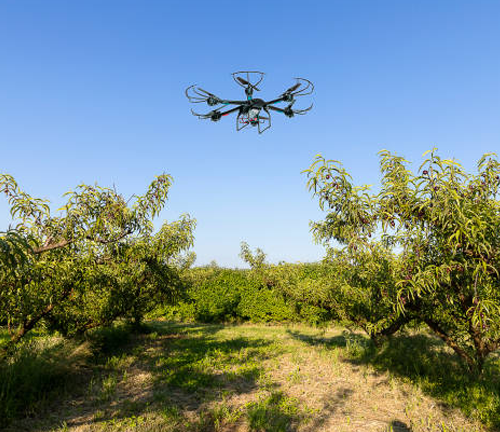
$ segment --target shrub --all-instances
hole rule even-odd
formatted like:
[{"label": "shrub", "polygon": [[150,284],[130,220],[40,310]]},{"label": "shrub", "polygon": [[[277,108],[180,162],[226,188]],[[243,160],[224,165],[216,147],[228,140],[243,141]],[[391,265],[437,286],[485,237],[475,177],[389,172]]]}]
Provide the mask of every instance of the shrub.
[{"label": "shrub", "polygon": [[254,285],[245,287],[241,297],[241,301],[238,307],[238,315],[244,319],[247,319],[253,322],[277,322],[298,321],[293,305],[287,303],[281,293],[278,291],[259,284]]},{"label": "shrub", "polygon": [[314,325],[324,323],[331,319],[335,314],[321,306],[322,302],[318,298],[317,284],[320,280],[319,269],[324,267],[319,264],[282,264],[275,266],[268,265],[250,270],[226,269],[209,266],[194,268],[187,271],[183,279],[189,287],[181,301],[175,305],[165,307],[163,311],[165,318],[173,320],[211,322],[247,321],[257,322],[297,322],[301,321]]},{"label": "shrub", "polygon": [[220,269],[200,284],[191,288],[189,294],[195,305],[195,318],[200,321],[205,322],[210,322],[233,321],[237,318],[237,307],[241,300],[241,293],[250,282],[240,271],[232,270]]}]

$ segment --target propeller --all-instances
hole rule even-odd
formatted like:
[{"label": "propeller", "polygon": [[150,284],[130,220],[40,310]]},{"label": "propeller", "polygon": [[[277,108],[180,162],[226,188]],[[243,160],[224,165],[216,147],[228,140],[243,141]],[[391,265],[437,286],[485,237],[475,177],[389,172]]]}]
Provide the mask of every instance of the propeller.
[{"label": "propeller", "polygon": [[197,90],[203,92],[208,95],[211,96],[215,96],[215,95],[205,90],[200,87],[197,87]]},{"label": "propeller", "polygon": [[[314,86],[311,81],[306,79],[296,77],[297,83],[292,86],[282,94],[288,98],[284,100],[292,100],[296,96],[302,96],[311,94],[314,90]],[[302,84],[303,88],[299,90],[297,90]]]},{"label": "propeller", "polygon": [[301,83],[299,82],[297,83],[285,91],[285,93],[293,92],[295,90],[299,87],[300,87]]},{"label": "propeller", "polygon": [[237,80],[244,85],[247,85],[258,91],[260,91],[257,87],[246,80],[240,77],[236,77]]}]

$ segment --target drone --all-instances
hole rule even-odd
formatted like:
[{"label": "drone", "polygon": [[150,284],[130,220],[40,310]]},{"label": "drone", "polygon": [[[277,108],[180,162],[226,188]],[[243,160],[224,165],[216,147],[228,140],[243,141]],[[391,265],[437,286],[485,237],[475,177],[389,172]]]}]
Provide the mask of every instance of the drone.
[{"label": "drone", "polygon": [[[259,135],[271,127],[271,111],[280,112],[290,118],[296,115],[303,115],[311,109],[313,105],[303,109],[292,109],[293,106],[296,101],[295,97],[308,95],[313,92],[314,86],[311,81],[303,78],[295,78],[297,82],[283,93],[277,98],[267,102],[259,98],[253,98],[254,91],[261,91],[257,86],[262,82],[265,73],[257,71],[241,71],[232,73],[233,80],[240,86],[244,88],[246,96],[246,100],[230,100],[222,99],[196,85],[189,86],[185,91],[186,96],[191,103],[202,103],[206,102],[209,106],[214,107],[222,105],[206,114],[199,114],[191,110],[192,114],[201,119],[209,119],[215,122],[232,113],[237,111],[236,122],[236,128],[237,132],[250,125],[258,128]],[[283,108],[275,106],[275,105],[284,102],[289,104]],[[229,105],[237,105],[222,112],[221,110]],[[263,110],[266,115],[262,115]]]}]

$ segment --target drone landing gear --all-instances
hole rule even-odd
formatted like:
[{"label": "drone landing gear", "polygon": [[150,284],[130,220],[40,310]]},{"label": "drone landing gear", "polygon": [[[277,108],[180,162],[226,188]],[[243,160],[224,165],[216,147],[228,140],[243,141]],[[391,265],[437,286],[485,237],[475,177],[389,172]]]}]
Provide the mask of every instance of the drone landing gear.
[{"label": "drone landing gear", "polygon": [[[249,118],[248,114],[239,114],[236,118],[236,130],[239,131],[250,125],[254,127],[256,126],[260,135],[262,133],[271,127],[271,117],[269,111],[265,110],[268,115],[267,117],[259,115],[257,117]],[[260,126],[267,122],[267,126],[263,127]]]},{"label": "drone landing gear", "polygon": [[264,120],[263,124],[267,119],[267,121],[268,125],[265,128],[261,129],[260,124],[261,124],[259,121],[259,134],[263,133],[265,131],[271,127],[271,116],[269,111],[264,107],[264,111],[267,113],[267,117],[264,117],[260,116],[259,118]]},{"label": "drone landing gear", "polygon": [[243,114],[239,113],[236,118],[236,130],[239,131],[243,129],[249,125],[250,123],[250,121],[247,114]]}]

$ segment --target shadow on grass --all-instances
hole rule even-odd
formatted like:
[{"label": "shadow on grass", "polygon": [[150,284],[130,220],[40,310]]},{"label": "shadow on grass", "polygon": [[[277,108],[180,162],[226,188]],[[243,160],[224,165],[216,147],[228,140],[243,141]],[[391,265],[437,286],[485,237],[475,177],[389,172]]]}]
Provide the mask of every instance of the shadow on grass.
[{"label": "shadow on grass", "polygon": [[53,358],[59,356],[66,346],[63,342],[58,342],[45,348],[36,347],[31,343],[27,343],[17,349],[13,357],[7,362],[0,363],[0,428],[5,427],[13,420],[20,417],[30,416],[46,410],[52,398],[58,397],[62,394],[66,394],[73,383],[77,382],[77,376],[71,376],[71,370],[63,363]]},{"label": "shadow on grass", "polygon": [[247,412],[248,420],[248,425],[251,431],[255,431],[284,432],[296,430],[295,424],[302,420],[304,415],[296,401],[287,397],[283,392],[273,392],[270,396],[250,405]]},{"label": "shadow on grass", "polygon": [[109,354],[125,351],[131,340],[129,326],[118,325],[108,328],[96,329],[85,338],[77,339],[65,339],[42,332],[32,332],[18,346],[14,354],[8,361],[0,363],[0,428],[7,427],[14,421],[21,421],[19,425],[5,430],[29,430],[30,426],[22,426],[25,422],[29,423],[31,418],[44,416],[56,409],[62,400],[79,398],[83,396],[94,373],[102,368],[103,363]]},{"label": "shadow on grass", "polygon": [[[151,373],[152,380],[149,392],[142,400],[124,401],[118,404],[118,413],[103,407],[95,422],[101,424],[123,424],[131,417],[140,417],[150,411],[163,420],[157,429],[143,429],[148,430],[199,431],[232,430],[236,424],[244,421],[248,430],[266,432],[286,432],[295,431],[301,425],[312,421],[319,428],[329,415],[343,405],[353,390],[344,389],[329,397],[324,417],[316,418],[317,414],[306,408],[296,399],[287,396],[264,374],[263,361],[280,353],[280,348],[271,340],[241,337],[237,335],[233,337],[217,338],[219,330],[227,330],[228,326],[216,325],[165,323],[151,323],[150,331],[151,344],[146,344],[150,349],[139,354],[137,365]],[[226,399],[235,396],[238,401],[236,405],[226,404]],[[244,395],[253,393],[253,397],[246,399]],[[71,422],[72,427],[83,423]],[[169,424],[170,429],[163,429],[165,424]],[[256,390],[260,391],[255,401]],[[250,401],[242,404],[245,399]]]},{"label": "shadow on grass", "polygon": [[479,377],[470,375],[457,355],[445,349],[444,343],[437,338],[422,333],[410,335],[405,332],[393,336],[377,349],[367,336],[345,331],[341,335],[328,338],[320,338],[302,334],[296,331],[288,331],[289,335],[310,345],[331,348],[344,348],[344,360],[356,365],[364,365],[369,364],[379,371],[390,371],[393,375],[409,379],[416,384],[427,394],[440,400],[442,408],[453,407],[461,409],[465,415],[469,416],[478,410],[480,414],[478,419],[486,426],[496,430],[500,429],[500,359],[491,356],[485,365],[483,376]]},{"label": "shadow on grass", "polygon": [[348,387],[341,387],[333,394],[325,394],[321,400],[323,408],[312,417],[309,422],[306,429],[308,431],[324,430],[325,425],[335,413],[343,408],[353,393],[354,395],[354,390]]},{"label": "shadow on grass", "polygon": [[160,392],[162,388],[181,390],[190,396],[191,402],[200,401],[223,390],[232,393],[248,392],[256,388],[256,381],[260,376],[262,369],[261,362],[269,357],[266,348],[272,343],[268,341],[255,340],[239,337],[228,340],[217,340],[206,336],[196,338],[186,337],[167,339],[163,345],[162,349],[148,355],[147,360],[154,377],[155,389]]},{"label": "shadow on grass", "polygon": [[405,424],[405,423],[398,420],[392,420],[389,426],[389,430],[392,430],[392,432],[411,432],[411,428]]},{"label": "shadow on grass", "polygon": [[[125,428],[134,426],[130,422],[143,421],[148,414],[154,414],[163,421],[157,430],[180,431],[216,430],[214,425],[234,422],[243,415],[255,422],[267,415],[271,422],[277,422],[277,427],[262,429],[268,431],[286,431],[280,425],[291,420],[297,416],[283,398],[276,396],[266,404],[251,406],[244,412],[231,412],[232,408],[224,406],[225,398],[253,392],[263,382],[263,361],[278,351],[272,341],[254,338],[234,337],[217,338],[217,332],[228,327],[221,325],[187,324],[154,322],[142,329],[140,334],[131,334],[130,329],[124,326],[110,329],[101,329],[90,335],[92,354],[88,363],[92,365],[92,376],[81,387],[88,389],[85,396],[66,395],[64,402],[65,406],[78,403],[84,410],[63,413],[62,407],[58,420],[40,419],[35,428],[40,431],[65,430],[65,427],[93,426],[99,428]],[[147,382],[137,383],[133,380],[126,392],[120,383],[126,368],[137,376],[149,376]],[[112,364],[123,358],[127,366],[113,370]],[[265,388],[275,395],[276,386],[268,381]],[[20,430],[13,423],[13,430]],[[127,359],[133,359],[131,365]],[[213,406],[220,407],[214,411]]]},{"label": "shadow on grass", "polygon": [[249,430],[263,432],[293,432],[297,430],[304,430],[302,426],[305,426],[307,431],[323,430],[322,428],[333,413],[342,408],[354,391],[348,388],[342,388],[332,395],[326,395],[323,400],[324,407],[320,412],[305,408],[298,399],[289,397],[282,391],[272,391],[270,395],[259,399],[259,401],[251,403],[247,407],[247,418]]}]

